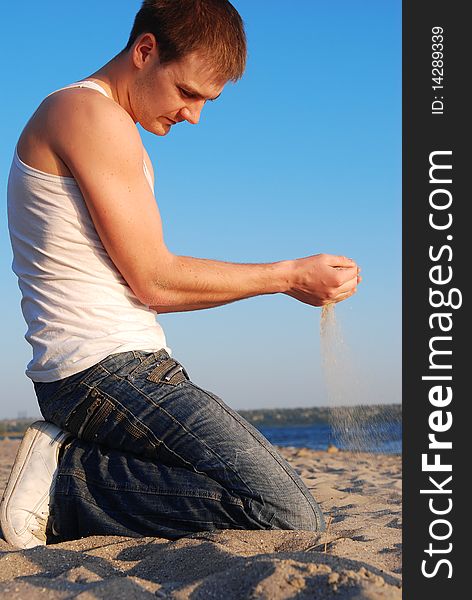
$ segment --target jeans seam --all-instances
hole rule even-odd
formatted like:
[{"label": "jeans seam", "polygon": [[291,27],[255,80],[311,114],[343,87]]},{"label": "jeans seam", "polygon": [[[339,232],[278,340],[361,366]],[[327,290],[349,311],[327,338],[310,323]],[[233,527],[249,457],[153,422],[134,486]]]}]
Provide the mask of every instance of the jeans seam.
[{"label": "jeans seam", "polygon": [[[136,416],[124,405],[116,398],[110,395],[106,392],[95,386],[91,387],[87,385],[91,390],[95,389],[99,395],[101,394],[107,401],[112,403],[114,409],[120,412],[129,424],[133,426],[136,422],[143,429],[147,440],[152,446],[157,447],[165,443],[157,437],[154,433],[140,418]],[[128,416],[128,415],[132,415],[132,419]]]},{"label": "jeans seam", "polygon": [[[254,494],[253,490],[241,479],[238,473],[233,470],[231,466],[226,463],[220,456],[213,451],[199,438],[189,430],[169,413],[164,409],[154,402],[150,396],[134,385],[133,381],[127,378],[108,371],[103,367],[109,374],[128,384],[142,397],[156,408],[164,413],[173,421],[187,433],[197,440],[203,445],[225,465],[229,468],[239,477],[250,493]],[[169,452],[175,456],[180,460],[191,467],[194,472],[207,476],[211,478],[208,474],[202,471],[198,470],[194,464],[185,459],[167,445],[165,441],[157,438],[149,427],[138,417],[134,416],[137,422],[152,434],[153,438]],[[85,384],[90,390],[95,389],[100,393],[106,394],[108,396],[121,407],[127,410],[121,403],[121,402],[112,396],[110,396],[101,390],[95,385]],[[162,400],[171,394],[175,387],[171,387],[173,388],[160,399]]]},{"label": "jeans seam", "polygon": [[[74,386],[79,386],[87,382],[89,378],[93,377],[101,368],[101,364],[98,363],[85,370],[86,372],[79,380],[73,383]],[[63,382],[54,394],[50,395],[47,399],[51,405],[59,395],[63,393],[64,386],[73,385],[69,383],[64,383],[64,382],[77,376],[79,374],[73,374],[59,381]],[[49,382],[38,382],[47,385]],[[55,381],[50,383],[56,383]],[[38,399],[39,402],[39,396]]]},{"label": "jeans seam", "polygon": [[[321,526],[321,520],[316,509],[316,502],[307,491],[302,488],[297,480],[293,476],[293,475],[279,459],[276,452],[275,454],[269,446],[268,447],[256,438],[251,430],[247,428],[244,419],[239,420],[230,412],[222,401],[215,395],[199,387],[191,381],[188,381],[192,386],[206,394],[209,397],[216,401],[223,410],[234,419],[238,421],[260,446],[269,452],[283,470],[296,485],[307,501],[315,516],[318,527]],[[314,507],[312,504],[314,502]]]},{"label": "jeans seam", "polygon": [[[161,445],[167,449],[167,451],[175,456],[180,460],[191,467],[194,472],[205,475],[207,475],[203,472],[198,470],[192,463],[185,459],[176,452],[169,447],[164,440],[161,440],[155,436],[151,429],[144,423],[142,421],[138,416],[133,417],[144,427],[151,432],[152,435],[159,443]],[[119,378],[123,381],[127,383],[135,390],[144,398],[148,401],[156,408],[169,415],[169,417],[187,431],[180,422],[176,421],[173,417],[160,407],[146,394],[141,390],[134,385],[133,381],[119,375],[114,374],[114,376]],[[164,396],[164,398],[168,396],[171,392],[170,390],[169,393]],[[117,402],[122,406],[123,406],[119,401],[114,399]]]},{"label": "jeans seam", "polygon": [[[246,488],[251,495],[256,495],[254,491],[242,478],[240,474],[236,471],[232,465],[227,463],[223,458],[190,430],[162,407],[155,403],[152,397],[145,393],[134,385],[133,381],[115,374],[115,376],[125,381],[137,392],[155,407],[167,415],[170,419],[201,444],[226,467],[237,477]],[[186,460],[174,451],[168,447],[164,440],[159,441],[173,454],[183,461],[191,466],[195,472],[199,473],[211,478],[211,476],[204,472],[198,470],[193,464]],[[160,399],[162,400],[166,398],[175,390],[175,386]],[[181,383],[190,383],[194,385],[191,381]],[[196,385],[195,387],[200,390]]]},{"label": "jeans seam", "polygon": [[[193,526],[198,523],[213,524],[214,520],[199,520],[192,518],[190,519],[180,518],[176,516],[165,515],[165,520],[172,522],[186,524]],[[67,494],[59,491],[58,496],[64,496],[69,499],[72,498],[77,498],[92,507],[96,506],[94,502],[77,491]],[[227,529],[234,529],[233,524],[229,525],[225,523],[218,523],[218,526],[214,528],[214,530]],[[178,537],[184,537],[188,535],[201,534],[201,531],[191,531],[183,534],[181,532]],[[136,532],[130,533],[128,528],[127,536],[131,536],[136,535]],[[140,515],[148,515],[154,513],[144,512]],[[124,513],[124,511],[118,511],[118,515]],[[213,530],[204,530],[204,532],[210,532]],[[141,537],[143,534],[137,534]]]},{"label": "jeans seam", "polygon": [[[101,481],[97,480],[90,476],[84,477],[84,473],[74,468],[66,468],[61,471],[61,477],[74,477],[84,482],[93,483],[103,489],[111,489],[124,492],[138,492],[143,494],[165,496],[175,496],[191,498],[207,499],[237,506],[244,509],[244,503],[238,498],[229,494],[227,498],[220,494],[209,492],[203,492],[199,489],[196,494],[191,490],[182,488],[170,489],[172,490],[155,488],[143,489],[142,487],[111,484],[103,485]],[[57,494],[72,495],[69,486],[68,490],[63,492],[59,489]]]},{"label": "jeans seam", "polygon": [[143,358],[140,365],[139,365],[132,371],[127,375],[127,380],[132,381],[145,370],[147,366],[153,363],[153,360],[156,360],[158,358],[159,354],[163,352],[162,348],[160,351],[154,352]]},{"label": "jeans seam", "polygon": [[92,373],[91,373],[81,381],[77,382],[77,387],[86,387],[89,391],[96,387],[97,383],[93,381],[96,377],[99,372],[101,376],[99,380],[99,384],[106,376],[112,375],[111,374],[106,367],[101,364],[98,364]]}]

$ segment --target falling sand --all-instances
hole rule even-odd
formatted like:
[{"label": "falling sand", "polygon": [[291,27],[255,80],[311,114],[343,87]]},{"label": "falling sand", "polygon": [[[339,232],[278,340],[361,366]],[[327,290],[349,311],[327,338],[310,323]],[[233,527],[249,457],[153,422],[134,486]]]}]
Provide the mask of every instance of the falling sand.
[{"label": "falling sand", "polygon": [[336,317],[335,304],[328,304],[322,307],[320,323],[321,346],[322,364],[331,414],[330,420],[335,443],[344,449],[356,452],[364,452],[377,448],[390,439],[389,429],[390,421],[388,414],[384,411],[382,418],[368,419],[365,404],[371,403],[361,383],[348,347],[344,340],[339,322]]}]

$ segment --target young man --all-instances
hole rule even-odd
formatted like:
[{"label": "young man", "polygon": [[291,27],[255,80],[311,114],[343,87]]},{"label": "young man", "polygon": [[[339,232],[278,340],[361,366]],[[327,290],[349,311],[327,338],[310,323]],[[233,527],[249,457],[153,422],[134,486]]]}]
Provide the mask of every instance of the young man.
[{"label": "young man", "polygon": [[9,224],[14,255],[14,267],[23,296],[22,306],[34,355],[26,374],[32,379],[45,422],[36,422],[25,435],[3,498],[0,514],[3,533],[9,542],[20,548],[93,534],[152,535],[174,538],[196,531],[230,528],[261,529],[277,528],[323,530],[322,512],[299,477],[265,438],[215,395],[193,384],[181,364],[171,356],[155,313],[205,309],[257,295],[283,293],[316,307],[351,297],[360,281],[359,268],[350,258],[322,254],[269,264],[235,264],[171,254],[165,245],[159,213],[153,193],[152,167],[135,124],[161,137],[183,120],[196,124],[205,103],[218,97],[228,81],[236,81],[244,74],[246,43],[241,17],[227,0],[145,0],[135,20],[127,48],[87,79],[52,93],[43,101],[20,135],[10,175],[8,193]]}]

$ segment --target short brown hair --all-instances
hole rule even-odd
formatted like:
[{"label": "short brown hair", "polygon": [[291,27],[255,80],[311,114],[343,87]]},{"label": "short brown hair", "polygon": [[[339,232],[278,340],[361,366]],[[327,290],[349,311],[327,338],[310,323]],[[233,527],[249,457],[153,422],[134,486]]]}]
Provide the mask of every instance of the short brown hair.
[{"label": "short brown hair", "polygon": [[209,60],[210,66],[217,76],[227,80],[236,81],[242,77],[246,62],[246,39],[243,22],[239,14],[228,0],[144,0],[140,9],[136,16],[128,42],[123,52],[128,51],[140,34],[152,32],[158,44],[160,60],[163,64],[180,59],[184,56],[196,50],[202,51]]}]

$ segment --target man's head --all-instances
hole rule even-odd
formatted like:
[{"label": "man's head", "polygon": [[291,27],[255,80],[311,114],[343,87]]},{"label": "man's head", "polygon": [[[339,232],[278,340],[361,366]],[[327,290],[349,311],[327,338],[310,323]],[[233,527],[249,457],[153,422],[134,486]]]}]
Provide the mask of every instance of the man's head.
[{"label": "man's head", "polygon": [[158,135],[165,135],[173,123],[185,120],[197,124],[204,103],[218,96],[228,81],[237,81],[243,74],[246,61],[246,39],[241,18],[233,6],[226,0],[145,0],[136,16],[127,45],[121,54],[129,54],[136,71],[133,112],[136,120],[146,129]]},{"label": "man's head", "polygon": [[239,14],[228,0],[144,0],[141,8],[136,16],[129,39],[124,51],[128,51],[142,33],[152,33],[158,43],[161,64],[178,61],[188,54],[198,51],[201,56],[206,59],[217,77],[226,81],[236,81],[242,77],[246,62],[246,40],[243,23]]}]

